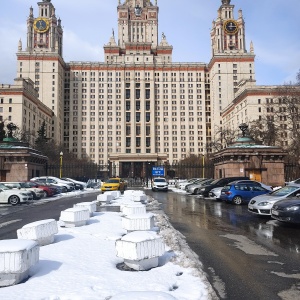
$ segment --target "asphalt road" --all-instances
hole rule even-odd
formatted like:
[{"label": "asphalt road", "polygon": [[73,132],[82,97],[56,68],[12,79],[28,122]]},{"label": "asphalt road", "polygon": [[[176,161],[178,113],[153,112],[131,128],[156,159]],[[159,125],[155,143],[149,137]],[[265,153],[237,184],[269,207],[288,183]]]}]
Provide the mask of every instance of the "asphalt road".
[{"label": "asphalt road", "polygon": [[220,299],[241,300],[266,299],[270,300],[283,299],[300,299],[300,226],[290,226],[281,224],[269,218],[261,218],[249,213],[246,205],[237,206],[206,199],[200,199],[193,196],[184,195],[172,192],[167,193],[146,191],[161,203],[164,211],[168,215],[173,226],[184,235],[190,247],[198,255],[209,280]]},{"label": "asphalt road", "polygon": [[95,193],[79,193],[77,192],[73,193],[71,192],[68,197],[55,197],[50,200],[46,198],[41,200],[34,201],[30,204],[23,204],[12,207],[11,205],[0,204],[0,239],[13,239],[17,238],[17,229],[19,229],[23,226],[29,223],[46,219],[54,219],[58,220],[60,216],[61,211],[73,207],[74,204],[82,202],[88,202],[96,200],[97,196],[100,192],[95,190]]}]

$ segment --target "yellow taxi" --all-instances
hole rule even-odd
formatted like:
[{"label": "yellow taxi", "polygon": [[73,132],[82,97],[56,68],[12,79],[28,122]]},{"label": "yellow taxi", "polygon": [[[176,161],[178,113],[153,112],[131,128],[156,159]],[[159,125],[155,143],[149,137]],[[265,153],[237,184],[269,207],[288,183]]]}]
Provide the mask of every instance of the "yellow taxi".
[{"label": "yellow taxi", "polygon": [[116,191],[118,190],[122,192],[126,189],[126,185],[124,180],[118,177],[114,178],[110,178],[105,182],[102,184],[101,189],[102,192],[109,191]]}]

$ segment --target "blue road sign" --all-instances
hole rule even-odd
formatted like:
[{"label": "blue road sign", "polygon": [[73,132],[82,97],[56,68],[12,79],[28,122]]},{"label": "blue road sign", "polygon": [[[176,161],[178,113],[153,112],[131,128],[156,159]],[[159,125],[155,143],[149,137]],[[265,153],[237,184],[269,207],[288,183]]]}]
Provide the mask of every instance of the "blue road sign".
[{"label": "blue road sign", "polygon": [[152,176],[164,176],[164,167],[154,167],[153,165],[152,170]]}]

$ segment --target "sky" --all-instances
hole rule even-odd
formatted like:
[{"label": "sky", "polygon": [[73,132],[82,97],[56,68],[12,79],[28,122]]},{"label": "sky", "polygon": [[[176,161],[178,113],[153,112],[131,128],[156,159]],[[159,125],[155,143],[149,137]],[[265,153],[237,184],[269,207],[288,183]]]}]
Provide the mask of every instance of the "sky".
[{"label": "sky", "polygon": [[[232,0],[231,4],[235,5],[235,19],[238,15],[238,10],[242,9],[246,25],[246,45],[249,52],[251,40],[254,44],[254,49],[256,56],[256,79],[258,85],[274,85],[295,82],[296,75],[300,68],[300,39],[299,24],[300,0],[270,0],[256,1]],[[104,61],[103,54],[103,46],[108,43],[113,29],[117,37],[117,10],[118,0],[87,0],[83,1],[65,0],[51,0],[56,9],[56,15],[61,18],[64,29],[64,58],[65,62],[76,61]],[[221,0],[158,0],[159,12],[159,40],[163,32],[166,36],[167,40],[173,47],[173,62],[209,62],[211,58],[210,33],[212,22],[217,16],[217,11],[221,4]],[[29,9],[32,5],[34,12],[34,16],[38,17],[37,0],[12,0],[6,1],[2,0],[0,12],[0,83],[12,83],[16,75],[16,54],[20,38],[23,43],[23,50],[26,46],[26,21],[29,15]]]},{"label": "sky", "polygon": [[[128,233],[122,227],[122,214],[118,212],[95,212],[85,226],[69,228],[65,227],[63,222],[58,220],[59,229],[52,244],[40,246],[39,260],[37,264],[30,269],[30,277],[26,282],[12,286],[0,288],[0,299],[15,300],[109,300],[155,299],[160,300],[208,300],[208,295],[212,290],[201,268],[201,263],[196,259],[196,255],[189,255],[181,251],[191,251],[189,250],[179,250],[178,241],[185,244],[181,236],[168,222],[162,215],[156,215],[157,225],[159,224],[159,236],[168,241],[165,245],[165,253],[159,259],[159,266],[148,271],[138,271],[132,272],[116,269],[117,264],[123,263],[123,258],[117,257],[115,242]],[[112,206],[118,206],[125,203],[132,203],[130,192],[126,190],[126,194],[113,201]],[[147,210],[160,206],[156,200],[148,198]],[[46,198],[37,202],[54,201],[57,198]],[[5,246],[9,246],[10,240],[4,240]],[[83,192],[75,190],[74,194]],[[140,235],[147,234],[141,231]]]}]

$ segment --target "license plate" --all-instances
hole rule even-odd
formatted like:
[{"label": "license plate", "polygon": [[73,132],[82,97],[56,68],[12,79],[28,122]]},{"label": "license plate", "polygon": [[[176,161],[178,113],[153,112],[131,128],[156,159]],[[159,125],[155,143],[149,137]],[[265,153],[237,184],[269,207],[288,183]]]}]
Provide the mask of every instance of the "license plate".
[{"label": "license plate", "polygon": [[272,209],[272,214],[276,215],[277,217],[279,214],[277,211],[273,210]]}]

